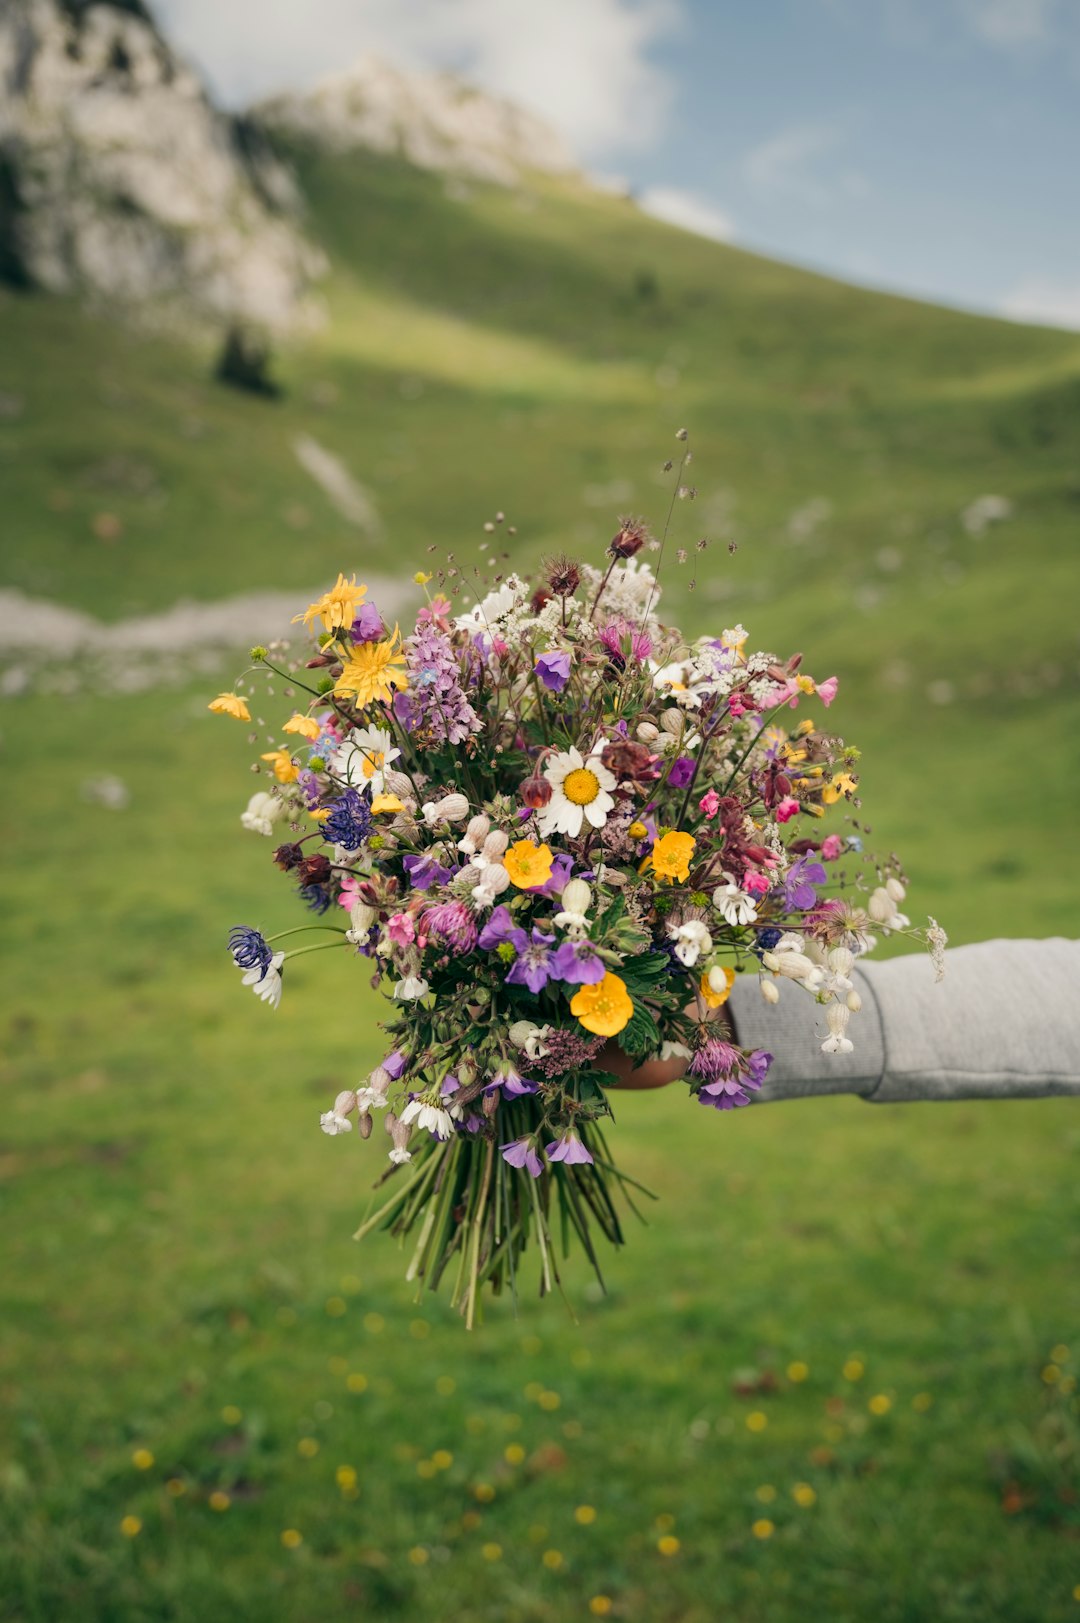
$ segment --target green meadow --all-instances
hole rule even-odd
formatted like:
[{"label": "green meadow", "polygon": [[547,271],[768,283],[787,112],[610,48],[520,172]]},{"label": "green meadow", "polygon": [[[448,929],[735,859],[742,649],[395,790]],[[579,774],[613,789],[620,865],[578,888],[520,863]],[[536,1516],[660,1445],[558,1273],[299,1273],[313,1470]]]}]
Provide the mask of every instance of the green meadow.
[{"label": "green meadow", "polygon": [[[253,787],[247,729],[204,708],[232,671],[194,673],[136,694],[105,693],[61,644],[39,651],[46,678],[2,700],[4,907],[0,1201],[6,1248],[0,1352],[0,1616],[15,1623],[380,1619],[555,1623],[596,1616],[659,1622],[1050,1623],[1080,1616],[1080,1115],[1073,1100],[877,1108],[841,1098],[701,1120],[680,1089],[617,1101],[615,1153],[659,1197],[605,1265],[606,1296],[575,1263],[565,1271],[566,1299],[495,1301],[471,1336],[438,1297],[415,1300],[387,1236],[353,1243],[385,1146],[320,1135],[317,1114],[380,1055],[379,1000],[345,954],[297,962],[276,1014],[245,992],[223,946],[233,922],[278,929],[300,920],[287,882],[237,817]],[[1075,932],[1080,890],[1071,842],[1077,792],[1080,337],[975,318],[848,287],[661,227],[620,199],[566,186],[463,190],[391,162],[299,154],[314,229],[331,252],[324,328],[275,355],[282,399],[263,401],[212,384],[210,346],[148,337],[57,300],[0,293],[1,584],[112,622],[264,588],[307,596],[340,568],[380,578],[475,564],[485,543],[525,569],[556,546],[596,557],[626,509],[662,522],[677,428],[690,428],[696,500],[676,504],[664,612],[693,631],[743,622],[755,646],[804,650],[809,671],[842,678],[831,721],[863,750],[861,819],[909,868],[911,912],[937,914],[955,940]],[[299,434],[340,457],[372,497],[381,524],[363,533],[342,518],[294,457]],[[126,784],[131,802],[115,809],[84,793],[104,773]],[[981,526],[970,508],[988,494],[1006,498],[1007,517]],[[1034,1023],[1054,1010],[1015,1006],[1007,1017]]]}]

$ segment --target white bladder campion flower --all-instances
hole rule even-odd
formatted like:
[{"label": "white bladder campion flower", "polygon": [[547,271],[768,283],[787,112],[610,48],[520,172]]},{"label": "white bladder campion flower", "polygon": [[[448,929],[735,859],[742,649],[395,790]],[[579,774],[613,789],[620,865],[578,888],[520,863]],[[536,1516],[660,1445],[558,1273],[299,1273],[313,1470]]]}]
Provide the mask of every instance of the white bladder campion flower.
[{"label": "white bladder campion flower", "polygon": [[509,1027],[508,1035],[512,1044],[533,1059],[545,1057],[550,1051],[544,1042],[550,1031],[549,1025],[538,1025],[527,1020],[518,1020]]},{"label": "white bladder campion flower", "polygon": [[560,897],[561,909],[554,917],[555,924],[565,929],[570,936],[580,938],[588,933],[588,912],[592,899],[590,888],[584,880],[572,877],[565,886]]},{"label": "white bladder campion flower", "polygon": [[713,945],[711,934],[703,922],[697,919],[691,919],[681,923],[668,925],[668,935],[675,943],[674,954],[685,967],[691,968],[698,962],[699,958],[711,952]]},{"label": "white bladder campion flower", "polygon": [[831,1002],[826,1008],[826,1020],[830,1034],[821,1044],[821,1051],[828,1054],[848,1054],[854,1051],[854,1043],[845,1035],[851,1012],[845,1003]]},{"label": "white bladder campion flower", "polygon": [[395,983],[394,994],[395,998],[404,1001],[417,1000],[426,996],[430,989],[427,981],[419,975],[411,974]]},{"label": "white bladder campion flower", "polygon": [[422,1130],[426,1129],[444,1141],[450,1137],[452,1130],[452,1120],[448,1111],[440,1106],[420,1097],[409,1101],[405,1106],[400,1118],[402,1126],[410,1126],[414,1124]]},{"label": "white bladder campion flower", "polygon": [[348,1090],[338,1094],[331,1109],[320,1116],[320,1125],[323,1132],[330,1136],[336,1136],[352,1131],[352,1124],[350,1117],[357,1105],[357,1096],[354,1091]]},{"label": "white bladder campion flower", "polygon": [[275,824],[285,817],[288,808],[279,797],[265,791],[257,791],[250,798],[247,806],[240,818],[243,828],[267,837],[273,836]]},{"label": "white bladder campion flower", "polygon": [[737,885],[731,875],[725,874],[723,878],[724,882],[715,888],[712,896],[713,904],[730,926],[741,926],[754,922],[757,918],[757,907],[754,899]]}]

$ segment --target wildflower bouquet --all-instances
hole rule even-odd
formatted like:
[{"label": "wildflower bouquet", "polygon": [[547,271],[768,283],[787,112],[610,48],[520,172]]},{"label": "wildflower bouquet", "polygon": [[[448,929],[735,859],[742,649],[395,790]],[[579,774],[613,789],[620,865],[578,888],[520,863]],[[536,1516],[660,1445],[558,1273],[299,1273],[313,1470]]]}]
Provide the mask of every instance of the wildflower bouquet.
[{"label": "wildflower bouquet", "polygon": [[[622,521],[600,567],[556,556],[533,584],[511,574],[478,584],[472,603],[429,592],[408,634],[389,628],[363,586],[345,577],[297,618],[314,640],[306,660],[284,645],[254,650],[255,672],[274,672],[305,698],[261,755],[275,782],[252,796],[241,822],[277,842],[272,859],[292,880],[326,942],[289,948],[247,926],[232,930],[231,955],[258,997],[276,1007],[287,963],[327,945],[359,959],[388,998],[386,1056],[360,1086],[340,1093],[320,1120],[326,1134],[370,1133],[378,1111],[390,1138],[389,1164],[359,1237],[382,1225],[411,1247],[407,1277],[434,1289],[449,1275],[454,1302],[472,1324],[483,1285],[514,1290],[525,1250],[535,1235],[541,1294],[559,1281],[555,1236],[564,1255],[574,1237],[597,1268],[596,1234],[621,1244],[620,1200],[632,1205],[638,1186],[614,1164],[605,1137],[613,1042],[632,1060],[681,1058],[696,1104],[723,1112],[746,1104],[764,1080],[772,1055],[740,1048],[719,1014],[740,968],[752,969],[771,1003],[784,979],[824,1004],[827,1052],[850,1052],[849,1019],[858,1006],[850,969],[876,928],[904,929],[902,878],[893,862],[876,871],[876,889],[837,867],[862,849],[858,833],[823,830],[822,820],[857,794],[856,752],[826,726],[838,682],[804,675],[799,659],[748,651],[741,625],[691,642],[658,619],[659,585],[643,552],[657,546],[639,521]],[[209,707],[251,721],[245,690],[237,687]],[[435,586],[458,587],[463,577],[449,566]]]}]

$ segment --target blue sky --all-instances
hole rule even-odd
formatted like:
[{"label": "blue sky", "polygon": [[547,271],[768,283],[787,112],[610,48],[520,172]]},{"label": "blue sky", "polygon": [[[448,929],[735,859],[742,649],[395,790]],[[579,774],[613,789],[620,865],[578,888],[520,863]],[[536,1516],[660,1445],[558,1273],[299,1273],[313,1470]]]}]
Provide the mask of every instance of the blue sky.
[{"label": "blue sky", "polygon": [[1080,327],[1080,0],[225,0],[158,0],[161,19],[232,105],[336,71],[366,47],[411,68],[449,67],[487,88],[526,103],[557,125],[591,172],[627,181],[651,210],[694,228],[852,279],[948,303]]}]

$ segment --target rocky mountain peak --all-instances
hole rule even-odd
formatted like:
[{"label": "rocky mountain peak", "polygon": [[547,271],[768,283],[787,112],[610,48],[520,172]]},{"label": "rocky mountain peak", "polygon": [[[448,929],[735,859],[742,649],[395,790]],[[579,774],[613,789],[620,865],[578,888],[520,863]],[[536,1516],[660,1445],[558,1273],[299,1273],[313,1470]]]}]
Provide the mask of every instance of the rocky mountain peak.
[{"label": "rocky mountain peak", "polygon": [[406,72],[367,52],[346,70],[327,76],[306,91],[289,91],[258,104],[251,112],[257,124],[338,152],[362,148],[400,155],[417,166],[450,171],[501,184],[513,184],[528,172],[573,173],[576,164],[560,136],[539,117],[512,103],[470,87],[449,73],[425,74]]},{"label": "rocky mountain peak", "polygon": [[253,324],[276,332],[316,319],[307,288],[321,268],[321,254],[305,240],[299,225],[299,199],[290,173],[272,154],[256,128],[216,110],[197,76],[160,34],[142,0],[0,0],[0,278],[59,292],[80,292],[95,302],[165,318]]}]

